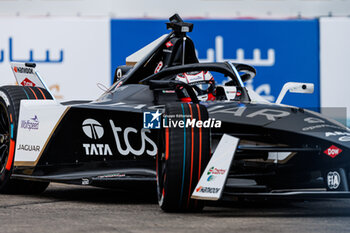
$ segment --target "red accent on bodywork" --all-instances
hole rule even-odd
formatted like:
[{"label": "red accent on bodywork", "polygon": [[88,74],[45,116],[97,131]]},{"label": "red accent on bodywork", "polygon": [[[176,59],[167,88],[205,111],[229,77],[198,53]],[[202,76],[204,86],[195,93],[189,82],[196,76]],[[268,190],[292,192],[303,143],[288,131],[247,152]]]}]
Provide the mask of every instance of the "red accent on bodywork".
[{"label": "red accent on bodywork", "polygon": [[171,43],[173,42],[169,41],[165,44],[168,49],[170,47],[174,45]]},{"label": "red accent on bodywork", "polygon": [[189,97],[183,97],[185,98],[181,98],[181,102],[188,103],[192,101],[193,100]]},{"label": "red accent on bodywork", "polygon": [[35,87],[36,86],[35,83],[32,82],[32,81],[27,78],[25,78],[21,83],[22,86],[30,86]]},{"label": "red accent on bodywork", "polygon": [[340,154],[342,151],[341,149],[333,145],[331,146],[324,151],[324,153],[332,158],[333,158]]}]

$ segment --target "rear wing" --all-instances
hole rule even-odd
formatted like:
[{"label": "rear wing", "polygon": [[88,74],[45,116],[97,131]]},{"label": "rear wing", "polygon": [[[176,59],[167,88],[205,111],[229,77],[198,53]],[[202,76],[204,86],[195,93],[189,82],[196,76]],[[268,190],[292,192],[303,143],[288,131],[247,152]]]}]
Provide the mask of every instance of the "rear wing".
[{"label": "rear wing", "polygon": [[53,99],[54,99],[54,97],[39,74],[35,69],[36,65],[35,63],[11,63],[11,68],[18,84],[18,85],[35,87],[39,87],[45,89],[49,92]]}]

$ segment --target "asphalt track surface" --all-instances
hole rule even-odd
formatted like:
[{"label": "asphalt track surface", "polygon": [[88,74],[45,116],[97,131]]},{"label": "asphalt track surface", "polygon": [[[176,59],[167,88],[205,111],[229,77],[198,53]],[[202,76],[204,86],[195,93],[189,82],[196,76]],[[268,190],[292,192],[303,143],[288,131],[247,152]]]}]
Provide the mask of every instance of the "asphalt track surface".
[{"label": "asphalt track surface", "polygon": [[205,232],[291,232],[295,233],[304,232],[350,232],[350,200],[335,200],[304,202],[237,202],[206,207],[202,213],[173,214],[164,213],[159,209],[154,192],[144,187],[131,191],[125,191],[88,187],[58,184],[50,184],[49,188],[41,195],[0,195],[0,232],[33,232],[38,233],[45,232],[127,232],[196,232],[200,233]]}]

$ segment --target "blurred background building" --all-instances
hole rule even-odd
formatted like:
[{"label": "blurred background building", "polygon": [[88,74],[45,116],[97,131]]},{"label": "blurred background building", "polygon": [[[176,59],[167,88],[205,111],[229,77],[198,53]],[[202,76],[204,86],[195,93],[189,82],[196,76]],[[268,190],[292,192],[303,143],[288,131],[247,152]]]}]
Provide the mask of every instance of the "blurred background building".
[{"label": "blurred background building", "polygon": [[14,84],[10,68],[9,61],[37,62],[37,68],[57,98],[62,100],[79,99],[96,99],[103,91],[95,84],[100,83],[108,87],[112,82],[115,68],[125,63],[125,57],[167,32],[164,24],[172,14],[178,13],[185,19],[195,24],[193,32],[189,35],[195,43],[200,61],[229,61],[248,63],[256,67],[258,74],[255,79],[247,84],[268,100],[275,101],[284,83],[289,81],[310,82],[315,83],[315,93],[311,95],[299,94],[288,94],[283,103],[324,111],[325,106],[329,114],[336,111],[335,107],[346,108],[349,116],[350,112],[349,92],[350,80],[349,74],[350,60],[347,56],[350,52],[349,40],[350,36],[350,0],[193,0],[189,1],[181,0],[176,1],[160,0],[98,0],[0,0],[0,84]]}]

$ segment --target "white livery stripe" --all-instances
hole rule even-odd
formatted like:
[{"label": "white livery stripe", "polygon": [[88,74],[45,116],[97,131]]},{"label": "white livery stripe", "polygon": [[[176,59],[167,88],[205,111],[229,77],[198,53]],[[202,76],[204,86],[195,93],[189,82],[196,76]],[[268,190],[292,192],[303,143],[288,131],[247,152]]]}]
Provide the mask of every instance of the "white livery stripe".
[{"label": "white livery stripe", "polygon": [[15,152],[15,166],[35,166],[53,132],[64,115],[68,107],[62,105],[53,100],[22,100],[20,110],[17,133],[16,147]]},{"label": "white livery stripe", "polygon": [[202,175],[191,197],[191,198],[195,199],[208,200],[216,200],[220,199],[224,188],[229,171],[239,140],[238,138],[225,134],[224,134],[221,139],[214,153]]}]

